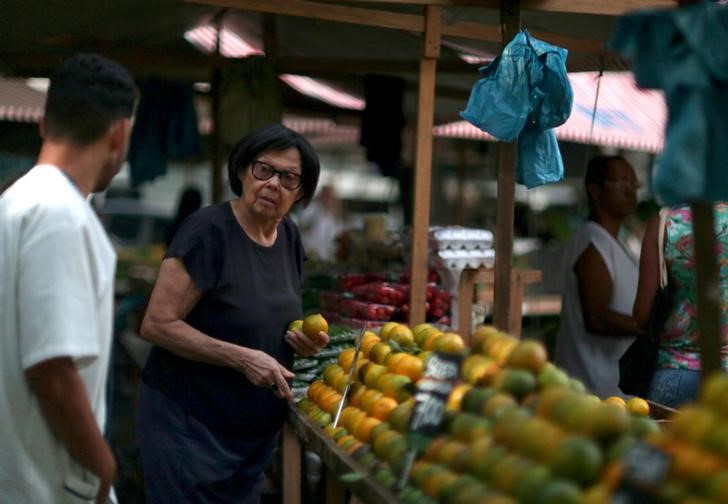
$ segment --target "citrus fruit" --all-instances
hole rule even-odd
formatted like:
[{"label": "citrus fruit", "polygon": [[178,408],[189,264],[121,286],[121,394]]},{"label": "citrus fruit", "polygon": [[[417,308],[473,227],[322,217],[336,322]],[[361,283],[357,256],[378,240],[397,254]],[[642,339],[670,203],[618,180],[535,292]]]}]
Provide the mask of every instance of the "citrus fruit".
[{"label": "citrus fruit", "polygon": [[550,457],[550,465],[555,474],[584,485],[589,485],[595,482],[599,475],[603,464],[603,457],[598,445],[592,440],[582,436],[574,435],[566,438],[560,442]]},{"label": "citrus fruit", "polygon": [[389,337],[389,331],[393,328],[399,324],[396,322],[389,321],[382,325],[382,326],[379,331],[379,337],[384,341],[385,341],[390,338]]},{"label": "citrus fruit", "polygon": [[[354,358],[355,350],[352,346],[341,351],[338,357],[337,362],[346,373],[348,373],[351,367]],[[362,358],[361,351],[358,359]]]},{"label": "citrus fruit", "polygon": [[622,397],[618,396],[611,396],[604,400],[603,402],[609,404],[613,404],[622,408],[626,408],[626,402]]},{"label": "citrus fruit", "polygon": [[405,349],[412,348],[415,344],[414,340],[414,336],[411,330],[406,326],[402,324],[398,324],[391,329],[388,333],[388,339],[395,341],[401,348]]},{"label": "citrus fruit", "polygon": [[493,379],[493,387],[518,399],[521,399],[536,389],[536,379],[532,373],[523,369],[509,369],[508,368],[500,371]]},{"label": "citrus fruit", "polygon": [[387,357],[392,351],[391,347],[384,342],[383,341],[379,341],[370,348],[368,358],[372,361],[378,364],[384,364]]},{"label": "citrus fruit", "polygon": [[321,314],[313,314],[304,318],[301,330],[310,340],[319,341],[319,333],[322,332],[327,333],[329,329],[329,324]]},{"label": "citrus fruit", "polygon": [[288,330],[293,331],[300,331],[302,330],[303,320],[299,319],[298,319],[291,322],[288,327]]},{"label": "citrus fruit", "polygon": [[443,334],[436,338],[434,340],[432,344],[432,350],[437,351],[454,353],[458,353],[463,351],[465,347],[464,341],[459,334],[449,332]]},{"label": "citrus fruit", "polygon": [[515,368],[525,369],[535,374],[540,373],[548,359],[546,349],[541,342],[532,339],[528,339],[522,341],[516,345],[510,353],[507,362],[508,365]]},{"label": "citrus fruit", "polygon": [[647,401],[639,397],[634,397],[629,399],[626,403],[626,409],[632,414],[636,416],[649,416],[650,410],[649,403],[648,405]]},{"label": "citrus fruit", "polygon": [[361,421],[358,424],[354,433],[355,437],[361,441],[365,443],[369,443],[372,431],[375,427],[381,423],[381,420],[374,418],[370,417],[366,417]]},{"label": "citrus fruit", "polygon": [[324,369],[323,375],[323,379],[326,384],[333,387],[339,377],[345,375],[343,368],[337,364],[331,364]]},{"label": "citrus fruit", "polygon": [[361,347],[361,351],[365,357],[369,358],[369,353],[372,347],[382,341],[377,335],[370,331],[366,331],[363,337]]},{"label": "citrus fruit", "polygon": [[381,376],[387,372],[387,368],[382,365],[370,362],[366,365],[366,368],[362,367],[362,373],[364,374],[363,381],[367,388],[376,388],[376,384],[380,376]]},{"label": "citrus fruit", "polygon": [[403,354],[404,356],[395,363],[393,367],[393,371],[398,374],[408,377],[411,381],[415,382],[423,376],[424,368],[424,362],[415,356],[408,354]]},{"label": "citrus fruit", "polygon": [[387,421],[392,411],[397,407],[398,403],[393,398],[387,397],[382,397],[373,402],[367,411],[368,415],[374,418],[376,418],[382,421]]}]

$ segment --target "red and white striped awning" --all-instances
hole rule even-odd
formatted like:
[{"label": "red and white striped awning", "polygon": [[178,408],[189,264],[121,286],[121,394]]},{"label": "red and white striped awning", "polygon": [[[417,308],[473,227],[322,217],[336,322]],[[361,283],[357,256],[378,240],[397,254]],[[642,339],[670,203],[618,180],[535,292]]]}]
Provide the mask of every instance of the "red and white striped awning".
[{"label": "red and white striped awning", "polygon": [[[639,89],[635,84],[632,72],[606,72],[602,75],[592,133],[592,118],[597,90],[598,72],[585,72],[568,74],[574,94],[574,102],[571,114],[566,123],[555,129],[556,137],[561,140],[599,145],[638,151],[657,152],[662,150],[664,139],[664,131],[667,119],[667,108],[661,91]],[[493,137],[465,121],[458,121],[437,126],[432,130],[435,136],[455,138],[465,138],[496,141]]]},{"label": "red and white striped awning", "polygon": [[45,93],[34,89],[29,86],[26,79],[12,78],[4,78],[0,80],[0,120],[7,121],[37,123],[42,118],[45,98]]}]

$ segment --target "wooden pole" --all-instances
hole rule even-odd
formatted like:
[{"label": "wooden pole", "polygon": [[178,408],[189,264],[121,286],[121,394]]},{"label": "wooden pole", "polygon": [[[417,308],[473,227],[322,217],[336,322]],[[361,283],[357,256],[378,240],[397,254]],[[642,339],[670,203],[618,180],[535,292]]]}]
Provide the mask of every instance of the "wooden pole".
[{"label": "wooden pole", "polygon": [[434,111],[436,64],[440,49],[441,12],[439,7],[427,6],[425,10],[426,25],[424,35],[423,54],[420,61],[416,148],[414,191],[414,203],[412,240],[410,309],[410,325],[414,326],[425,321],[426,284],[428,271],[428,240],[431,188],[432,148],[432,131],[434,120]]},{"label": "wooden pole", "polygon": [[220,62],[221,56],[221,33],[223,26],[223,18],[227,9],[223,9],[215,16],[216,36],[215,64],[212,72],[211,83],[212,111],[213,126],[211,136],[212,164],[210,174],[210,179],[211,199],[213,203],[222,201],[223,197],[222,176],[224,152],[220,131],[220,92],[222,81],[222,71]]},{"label": "wooden pole", "polygon": [[716,247],[714,213],[712,202],[698,201],[691,204],[693,224],[695,271],[699,336],[701,356],[702,382],[713,372],[721,369],[720,351],[721,347],[721,305],[722,301],[719,282],[719,272],[715,254]]},{"label": "wooden pole", "polygon": [[[512,255],[514,232],[513,228],[514,220],[516,153],[516,142],[505,143],[501,142],[498,145],[498,167],[495,248],[494,325],[504,331],[509,327],[513,316],[511,285]],[[504,0],[501,5],[501,20],[502,44],[504,48],[518,32],[520,28],[520,13],[519,0]]]}]

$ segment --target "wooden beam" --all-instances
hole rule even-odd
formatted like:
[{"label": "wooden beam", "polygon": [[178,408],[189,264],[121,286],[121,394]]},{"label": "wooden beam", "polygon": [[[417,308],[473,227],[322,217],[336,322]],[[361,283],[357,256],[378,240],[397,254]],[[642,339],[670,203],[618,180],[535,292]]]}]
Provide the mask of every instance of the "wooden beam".
[{"label": "wooden beam", "polygon": [[414,189],[414,202],[412,240],[410,308],[410,325],[414,326],[425,321],[426,287],[428,271],[430,200],[431,196],[432,137],[434,117],[435,83],[437,58],[440,52],[441,16],[440,7],[426,6],[425,11],[427,28],[423,40],[423,53],[420,64],[419,83],[420,87],[418,103]]},{"label": "wooden beam", "polygon": [[[633,10],[659,8],[673,8],[678,3],[674,0],[625,0],[615,1],[593,0],[521,0],[521,9],[531,11],[542,11],[568,13],[619,16]],[[395,4],[428,5],[436,5],[446,7],[480,7],[497,9],[500,5],[501,0],[335,0],[339,3],[372,3]]]},{"label": "wooden beam", "polygon": [[195,3],[268,13],[334,21],[356,24],[421,32],[425,30],[425,20],[423,16],[357,7],[326,4],[304,0],[183,0],[189,3]]},{"label": "wooden beam", "polygon": [[282,504],[301,504],[301,446],[297,434],[289,424],[285,424],[282,430],[282,473],[284,476],[282,486]]},{"label": "wooden beam", "polygon": [[701,382],[704,383],[710,374],[721,369],[721,320],[719,270],[715,254],[716,246],[714,208],[712,203],[703,201],[696,201],[691,204],[693,230],[695,267],[695,286],[697,294],[698,327],[701,358]]},{"label": "wooden beam", "polygon": [[[494,310],[493,322],[495,326],[504,331],[509,330],[513,317],[512,280],[511,276],[514,230],[515,178],[517,154],[516,149],[516,141],[507,143],[499,142],[498,147],[497,204],[496,213]],[[519,0],[503,0],[501,11],[501,22],[503,42],[504,47],[514,36],[520,28],[520,17]]]},{"label": "wooden beam", "polygon": [[[183,0],[187,2],[235,8],[244,10],[317,19],[417,32],[425,32],[425,20],[423,16],[366,8],[331,4],[306,0]],[[500,42],[500,27],[479,23],[462,21],[451,24],[441,24],[441,35],[494,42]],[[586,38],[574,37],[541,31],[533,31],[533,35],[544,40],[561,46],[571,51],[595,54],[601,54],[605,51],[603,41]]]}]

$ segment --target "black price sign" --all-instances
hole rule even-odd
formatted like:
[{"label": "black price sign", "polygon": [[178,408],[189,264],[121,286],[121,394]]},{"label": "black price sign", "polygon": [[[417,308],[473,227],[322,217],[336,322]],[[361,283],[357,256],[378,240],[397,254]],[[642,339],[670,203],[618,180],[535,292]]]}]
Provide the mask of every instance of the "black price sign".
[{"label": "black price sign", "polygon": [[612,504],[645,504],[657,502],[656,490],[662,486],[667,478],[672,460],[671,456],[658,448],[638,441],[626,454],[624,460],[624,476],[612,499]]},{"label": "black price sign", "polygon": [[424,376],[418,387],[414,397],[415,403],[409,425],[409,432],[429,436],[436,434],[440,429],[448,398],[455,384],[459,377],[462,355],[436,352],[431,355],[428,361]]}]

